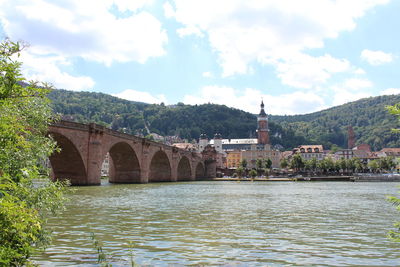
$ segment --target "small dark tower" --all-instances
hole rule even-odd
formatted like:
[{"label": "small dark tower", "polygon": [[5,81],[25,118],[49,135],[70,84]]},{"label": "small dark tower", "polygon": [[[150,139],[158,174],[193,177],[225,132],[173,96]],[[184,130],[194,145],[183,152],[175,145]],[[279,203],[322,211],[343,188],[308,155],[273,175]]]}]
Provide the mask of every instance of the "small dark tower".
[{"label": "small dark tower", "polygon": [[355,138],[355,134],[353,129],[352,126],[348,126],[348,149],[351,149],[355,147],[355,142],[356,142]]},{"label": "small dark tower", "polygon": [[257,132],[258,140],[258,144],[264,144],[262,145],[269,144],[269,136],[268,121],[268,117],[264,109],[264,104],[262,100],[260,107],[261,107],[261,110],[257,118],[258,126]]}]

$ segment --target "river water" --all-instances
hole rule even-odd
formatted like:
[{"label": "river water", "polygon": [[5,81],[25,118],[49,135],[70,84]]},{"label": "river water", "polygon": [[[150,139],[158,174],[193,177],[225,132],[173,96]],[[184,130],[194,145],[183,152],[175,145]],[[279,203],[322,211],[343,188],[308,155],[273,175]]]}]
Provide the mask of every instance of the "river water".
[{"label": "river water", "polygon": [[94,266],[98,259],[90,235],[91,231],[103,245],[103,249],[113,266],[128,266],[132,255],[137,264],[145,266],[217,265],[230,266],[262,266],[303,265],[334,266],[356,265],[375,266],[400,266],[400,244],[386,239],[387,231],[393,228],[392,223],[400,220],[400,215],[393,206],[385,201],[386,194],[397,195],[398,183],[305,182],[194,182],[115,185],[105,182],[102,186],[90,187],[75,187],[66,211],[60,216],[49,221],[54,233],[53,244],[44,252],[34,256],[34,261],[42,266],[63,266],[67,265]]}]

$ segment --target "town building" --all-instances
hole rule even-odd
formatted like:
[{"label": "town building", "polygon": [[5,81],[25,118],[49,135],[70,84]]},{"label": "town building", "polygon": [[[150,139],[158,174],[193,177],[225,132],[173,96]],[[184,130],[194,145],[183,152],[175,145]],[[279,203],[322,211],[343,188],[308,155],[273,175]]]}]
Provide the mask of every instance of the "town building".
[{"label": "town building", "polygon": [[208,140],[205,134],[201,134],[199,141],[199,152],[201,152],[209,145],[213,146],[217,152],[223,154],[225,153],[226,161],[225,167],[231,169],[239,168],[241,160],[246,160],[248,164],[246,168],[255,168],[256,160],[259,159],[266,159],[270,158],[272,162],[272,166],[275,168],[279,167],[281,156],[281,151],[271,149],[268,124],[268,117],[265,111],[263,100],[260,105],[261,109],[259,114],[257,117],[257,138],[233,139],[222,139],[221,134],[216,134],[212,140]]},{"label": "town building", "polygon": [[301,155],[301,156],[304,160],[308,160],[314,158],[318,159],[316,160],[320,160],[324,159],[325,155],[322,145],[301,145],[296,148],[293,149],[293,155],[297,153]]},{"label": "town building", "polygon": [[257,159],[271,159],[272,163],[272,168],[279,168],[280,164],[281,156],[281,151],[271,150],[270,144],[266,145],[264,149],[258,149],[254,146],[252,149],[248,150],[241,151],[241,160],[245,159],[247,162],[247,168],[256,168],[256,163]]},{"label": "town building", "polygon": [[377,152],[376,152],[379,157],[389,157],[387,156],[396,157],[400,157],[400,148],[384,148]]},{"label": "town building", "polygon": [[354,151],[356,150],[350,149],[341,149],[343,150],[339,150],[333,154],[335,154],[335,159],[337,159],[338,160],[343,158],[344,159],[350,159],[354,157]]},{"label": "town building", "polygon": [[226,152],[226,168],[230,169],[234,169],[240,166],[240,163],[242,159],[241,154],[241,150],[232,150]]}]

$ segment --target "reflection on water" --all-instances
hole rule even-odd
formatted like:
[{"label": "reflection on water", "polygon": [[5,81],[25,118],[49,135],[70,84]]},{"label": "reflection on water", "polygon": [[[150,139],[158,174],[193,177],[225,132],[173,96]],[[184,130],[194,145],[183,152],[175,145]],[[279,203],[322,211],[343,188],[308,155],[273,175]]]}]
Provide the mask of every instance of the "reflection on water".
[{"label": "reflection on water", "polygon": [[113,266],[129,265],[130,250],[126,244],[133,241],[133,253],[137,264],[156,266],[180,265],[272,266],[289,265],[380,265],[393,266],[400,265],[400,245],[386,239],[386,232],[392,228],[393,221],[400,219],[393,206],[385,201],[385,194],[396,194],[398,183],[307,182],[302,183],[288,182],[190,182],[125,185],[106,185],[94,187],[79,187],[71,195],[71,201],[63,215],[50,221],[55,233],[53,245],[34,259],[41,265],[76,265],[89,266],[95,264],[97,256],[90,238],[91,231],[103,242],[103,249],[112,256]]}]

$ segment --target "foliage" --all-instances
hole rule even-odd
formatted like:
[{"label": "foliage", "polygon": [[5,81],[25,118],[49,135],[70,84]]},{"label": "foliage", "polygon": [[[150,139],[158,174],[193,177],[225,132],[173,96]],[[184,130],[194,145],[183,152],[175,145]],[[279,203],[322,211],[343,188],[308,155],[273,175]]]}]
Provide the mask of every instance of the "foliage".
[{"label": "foliage", "polygon": [[378,160],[372,160],[368,162],[368,166],[369,168],[372,172],[376,172],[379,168],[379,164]]},{"label": "foliage", "polygon": [[[397,229],[389,231],[388,236],[391,239],[397,242],[400,242],[400,222],[396,222],[395,224],[394,222],[394,227]],[[393,196],[388,196],[387,199],[390,202],[394,205],[399,212],[400,212],[400,198]]]},{"label": "foliage", "polygon": [[241,166],[236,169],[236,174],[238,178],[242,178],[245,172],[245,169]]},{"label": "foliage", "polygon": [[[20,44],[6,40],[0,44],[0,193],[0,265],[17,266],[27,264],[34,247],[44,247],[49,241],[49,235],[45,227],[48,214],[54,213],[60,209],[64,200],[62,192],[64,185],[60,183],[55,183],[48,181],[48,173],[41,163],[54,151],[56,146],[55,142],[46,136],[48,124],[53,120],[49,101],[46,97],[48,86],[42,83],[40,87],[34,82],[26,83],[20,72],[21,63],[15,60],[22,48]],[[41,182],[34,180],[38,178],[47,178]]]},{"label": "foliage", "polygon": [[[398,122],[400,122],[400,103],[397,103],[392,106],[386,106],[386,107],[390,114],[397,116]],[[400,129],[392,129],[394,132],[399,133],[400,131]]]},{"label": "foliage", "polygon": [[[396,230],[392,230],[388,232],[388,237],[397,242],[400,242],[400,223],[399,221],[395,223],[394,224],[394,228],[395,226]],[[392,106],[388,106],[387,109],[388,109],[390,114],[397,116],[397,117],[400,122],[400,103],[398,103]],[[390,202],[397,207],[396,208],[400,213],[400,198],[394,196],[390,196],[386,199]],[[393,163],[388,162],[387,164],[391,167],[395,167],[395,164],[392,158],[391,162]],[[400,130],[398,129],[394,129],[394,132],[400,132]]]},{"label": "foliage", "polygon": [[248,164],[246,159],[242,159],[240,163],[240,166],[244,168],[246,170]]},{"label": "foliage", "polygon": [[249,176],[254,179],[257,175],[257,171],[255,169],[251,169],[249,172]]},{"label": "foliage", "polygon": [[[63,90],[54,90],[48,95],[53,101],[54,111],[78,122],[95,122],[127,133],[147,135],[152,132],[162,135],[176,135],[189,140],[198,139],[200,134],[205,133],[210,137],[219,132],[225,138],[246,138],[255,136],[256,122],[256,116],[247,112],[221,105],[210,104],[198,105],[186,105],[182,103],[169,106],[143,103],[124,100],[106,94],[89,92],[75,92]],[[363,99],[325,110],[305,115],[277,116],[270,116],[269,122],[271,143],[289,149],[305,144],[322,144],[326,148],[330,148],[334,151],[347,146],[347,126],[352,125],[356,134],[358,143],[366,143],[371,145],[373,149],[378,150],[384,147],[400,147],[400,141],[391,130],[395,119],[384,111],[385,106],[394,104],[400,101],[400,95],[394,96],[382,96]]]},{"label": "foliage", "polygon": [[289,164],[286,158],[283,158],[280,162],[280,167],[284,169],[288,167],[289,165]]},{"label": "foliage", "polygon": [[295,154],[292,158],[290,162],[289,166],[296,171],[298,171],[304,167],[304,163],[303,159],[300,154]]},{"label": "foliage", "polygon": [[272,167],[272,160],[269,158],[268,157],[265,161],[265,166],[268,170],[269,169]]},{"label": "foliage", "polygon": [[[400,140],[396,134],[391,130],[396,122],[396,118],[385,112],[385,107],[400,102],[400,95],[384,96],[372,97],[363,99],[321,111],[303,115],[285,116],[271,116],[270,120],[280,125],[282,128],[288,130],[292,128],[294,135],[304,137],[308,144],[321,144],[328,149],[337,150],[337,146],[347,148],[347,125],[353,126],[357,141],[356,144],[365,143],[371,145],[373,150],[379,150],[384,147],[400,147]],[[388,109],[395,114],[400,114],[400,104]]]},{"label": "foliage", "polygon": [[[143,103],[124,100],[106,94],[89,92],[75,92],[64,90],[53,90],[48,96],[53,102],[53,108],[55,112],[61,114],[62,118],[84,123],[93,122],[104,125],[113,129],[132,134],[146,135],[152,132],[162,135],[178,135],[182,138],[190,140],[198,139],[200,134],[204,133],[211,137],[216,133],[220,133],[225,138],[243,138],[256,137],[256,115],[222,105],[209,104],[199,105],[185,105],[181,103],[169,106]],[[279,144],[286,148],[291,148],[307,142],[303,137],[294,135],[293,129],[285,129],[273,122],[269,123],[272,144]]]}]

